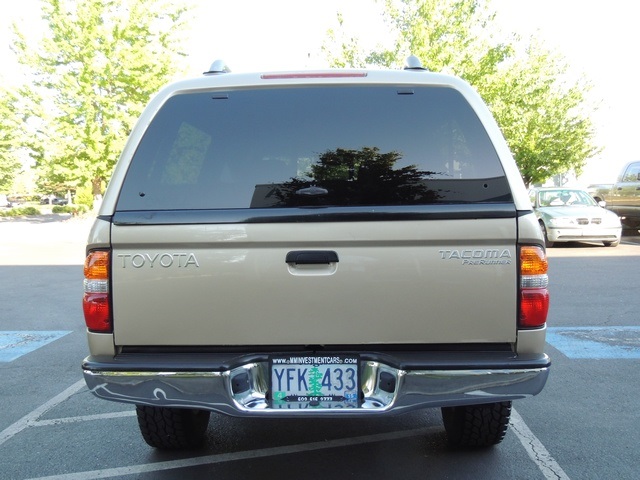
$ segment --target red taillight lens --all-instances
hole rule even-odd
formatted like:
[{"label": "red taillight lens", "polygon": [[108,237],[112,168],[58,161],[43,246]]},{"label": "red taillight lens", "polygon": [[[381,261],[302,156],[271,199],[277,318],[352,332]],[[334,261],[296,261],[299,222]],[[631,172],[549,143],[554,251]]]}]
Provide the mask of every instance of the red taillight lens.
[{"label": "red taillight lens", "polygon": [[520,326],[527,328],[535,328],[542,327],[546,322],[549,305],[549,291],[545,288],[543,289],[532,289],[522,290],[521,295],[520,318]]},{"label": "red taillight lens", "polygon": [[522,246],[520,252],[520,299],[519,326],[523,328],[539,328],[545,325],[547,318],[549,306],[548,275],[548,265],[545,252],[541,247],[533,246]]},{"label": "red taillight lens", "polygon": [[336,72],[304,72],[294,73],[272,74],[262,74],[260,79],[267,80],[290,79],[300,79],[331,78],[360,78],[367,77],[368,74],[364,72],[342,72],[338,71]]},{"label": "red taillight lens", "polygon": [[92,251],[88,255],[85,261],[84,270],[84,286],[83,309],[86,325],[90,331],[102,333],[110,333],[112,330],[112,320],[110,306],[109,271],[110,265],[110,252],[106,251]]},{"label": "red taillight lens", "polygon": [[83,300],[83,308],[85,320],[88,329],[95,332],[107,333],[111,331],[111,319],[109,299],[109,294],[103,293],[85,293]]}]

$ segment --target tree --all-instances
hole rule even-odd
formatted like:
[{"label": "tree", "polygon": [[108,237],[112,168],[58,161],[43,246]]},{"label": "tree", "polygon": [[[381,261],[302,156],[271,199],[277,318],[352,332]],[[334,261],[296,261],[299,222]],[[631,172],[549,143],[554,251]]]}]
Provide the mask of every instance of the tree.
[{"label": "tree", "polygon": [[322,394],[322,384],[321,386],[322,378],[322,374],[317,366],[314,365],[310,370],[309,379],[309,388],[308,395],[315,396]]},{"label": "tree", "polygon": [[14,93],[3,88],[0,92],[0,192],[9,192],[12,187],[14,179],[21,166],[19,159],[19,147],[18,134],[20,130],[19,117],[20,119],[19,99]]},{"label": "tree", "polygon": [[310,166],[308,178],[294,178],[274,188],[273,196],[279,200],[279,206],[357,205],[372,205],[381,203],[388,205],[403,205],[415,203],[428,203],[438,199],[438,193],[428,188],[423,182],[436,172],[421,171],[414,165],[394,169],[395,164],[403,157],[396,151],[381,153],[377,147],[365,147],[359,150],[345,149],[328,150],[319,155],[318,161]]},{"label": "tree", "polygon": [[599,151],[593,144],[594,133],[585,98],[589,85],[582,79],[574,83],[569,82],[565,74],[567,69],[566,63],[558,55],[554,55],[532,40],[527,44],[513,34],[499,38],[499,31],[494,27],[495,14],[488,11],[489,0],[384,0],[384,15],[392,33],[392,44],[365,53],[359,48],[357,37],[344,33],[344,19],[338,16],[338,30],[330,30],[323,48],[332,66],[362,67],[368,65],[396,68],[410,54],[416,55],[429,70],[460,76],[476,88],[494,114],[512,151],[526,184],[541,183],[556,174],[572,170],[579,174],[586,160]]},{"label": "tree", "polygon": [[42,0],[43,18],[47,26],[39,46],[32,46],[16,27],[14,46],[19,62],[30,68],[33,74],[33,89],[28,93],[30,118],[23,125],[33,130],[31,149],[44,184],[51,188],[70,188],[91,184],[94,195],[99,195],[114,166],[134,123],[151,96],[175,74],[181,39],[178,35],[182,28],[186,8],[165,0]]},{"label": "tree", "polygon": [[525,184],[541,184],[556,175],[573,171],[578,176],[587,160],[600,151],[592,142],[594,134],[592,123],[589,118],[585,95],[589,87],[582,79],[573,84],[561,81],[568,69],[562,58],[549,52],[533,41],[527,48],[525,60],[509,62],[502,66],[499,78],[485,86],[484,94],[517,162]]}]

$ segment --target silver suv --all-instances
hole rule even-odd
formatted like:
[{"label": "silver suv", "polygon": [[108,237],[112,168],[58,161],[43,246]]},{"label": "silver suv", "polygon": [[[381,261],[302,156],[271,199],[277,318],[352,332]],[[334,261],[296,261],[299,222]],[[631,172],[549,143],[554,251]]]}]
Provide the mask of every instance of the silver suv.
[{"label": "silver suv", "polygon": [[203,77],[168,85],[149,105],[135,127],[117,165],[88,241],[83,300],[90,351],[82,366],[87,384],[97,397],[135,404],[142,436],[149,445],[160,448],[191,448],[203,443],[211,412],[248,417],[302,417],[390,415],[428,407],[441,407],[449,442],[456,446],[489,446],[501,442],[508,425],[511,401],[540,393],[551,363],[544,350],[549,295],[544,242],[519,172],[497,125],[479,96],[460,79],[428,72],[417,66],[397,71],[341,70],[235,74],[216,64]]}]

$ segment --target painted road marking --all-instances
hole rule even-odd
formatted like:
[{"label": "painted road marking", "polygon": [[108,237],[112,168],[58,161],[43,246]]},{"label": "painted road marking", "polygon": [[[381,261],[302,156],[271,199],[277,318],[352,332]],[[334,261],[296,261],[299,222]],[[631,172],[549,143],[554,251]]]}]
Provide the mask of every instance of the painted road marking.
[{"label": "painted road marking", "polygon": [[569,480],[568,476],[553,457],[549,453],[542,443],[538,439],[528,427],[519,414],[512,408],[510,424],[513,432],[515,433],[531,459],[538,467],[547,480]]},{"label": "painted road marking", "polygon": [[0,331],[0,363],[10,362],[45,345],[54,341],[72,332],[70,331]]},{"label": "painted road marking", "polygon": [[609,326],[607,327],[548,327],[547,332],[547,342],[560,351],[569,358],[576,359],[640,359],[640,326]]},{"label": "painted road marking", "polygon": [[48,411],[55,407],[69,398],[80,390],[86,385],[83,378],[65,390],[8,427],[0,433],[0,445],[1,445],[28,427],[30,423],[37,420]]},{"label": "painted road marking", "polygon": [[407,438],[426,435],[432,432],[441,431],[441,426],[430,427],[401,431],[324,441],[295,445],[260,449],[223,454],[217,454],[178,460],[158,462],[82,472],[33,478],[27,480],[87,480],[101,478],[109,478],[127,475],[139,475],[144,473],[159,472],[176,469],[253,459],[323,450],[331,448],[341,448],[385,441],[400,440]]},{"label": "painted road marking", "polygon": [[64,424],[85,422],[88,421],[104,420],[131,417],[135,417],[137,413],[133,410],[129,411],[115,412],[100,414],[88,415],[72,417],[59,418],[47,420],[35,420],[27,422],[29,427],[55,426]]},{"label": "painted road marking", "polygon": [[[150,473],[213,464],[322,450],[330,448],[338,448],[422,436],[441,431],[441,425],[423,428],[346,438],[296,445],[268,448],[223,454],[217,454],[177,460],[135,465],[41,477],[36,477],[29,480],[84,480]],[[135,412],[119,412],[45,420],[38,420],[46,413],[86,387],[84,380],[80,380],[12,425],[0,432],[0,446],[28,427],[43,427],[62,424],[133,416]],[[512,408],[511,427],[532,460],[547,479],[571,480],[529,428],[518,413]]]}]

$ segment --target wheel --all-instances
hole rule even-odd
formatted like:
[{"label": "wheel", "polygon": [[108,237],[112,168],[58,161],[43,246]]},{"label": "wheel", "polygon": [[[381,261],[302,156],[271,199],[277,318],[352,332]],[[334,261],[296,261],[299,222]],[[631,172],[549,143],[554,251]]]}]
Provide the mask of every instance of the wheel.
[{"label": "wheel", "polygon": [[449,444],[455,448],[467,447],[488,447],[501,443],[507,431],[511,410],[511,401],[494,403],[454,407],[442,407],[442,413],[443,421]]},{"label": "wheel", "polygon": [[554,242],[551,242],[548,237],[547,231],[545,226],[544,223],[540,222],[540,227],[544,238],[545,246],[545,247],[550,248],[554,246]]},{"label": "wheel", "polygon": [[209,411],[189,409],[185,409],[136,405],[136,412],[140,431],[146,443],[154,448],[175,450],[180,449],[192,449],[202,446],[205,440],[205,436],[209,421],[210,415]]},{"label": "wheel", "polygon": [[616,247],[619,245],[620,241],[620,239],[617,240],[612,242],[606,241],[608,242],[603,242],[604,246],[607,247]]}]

